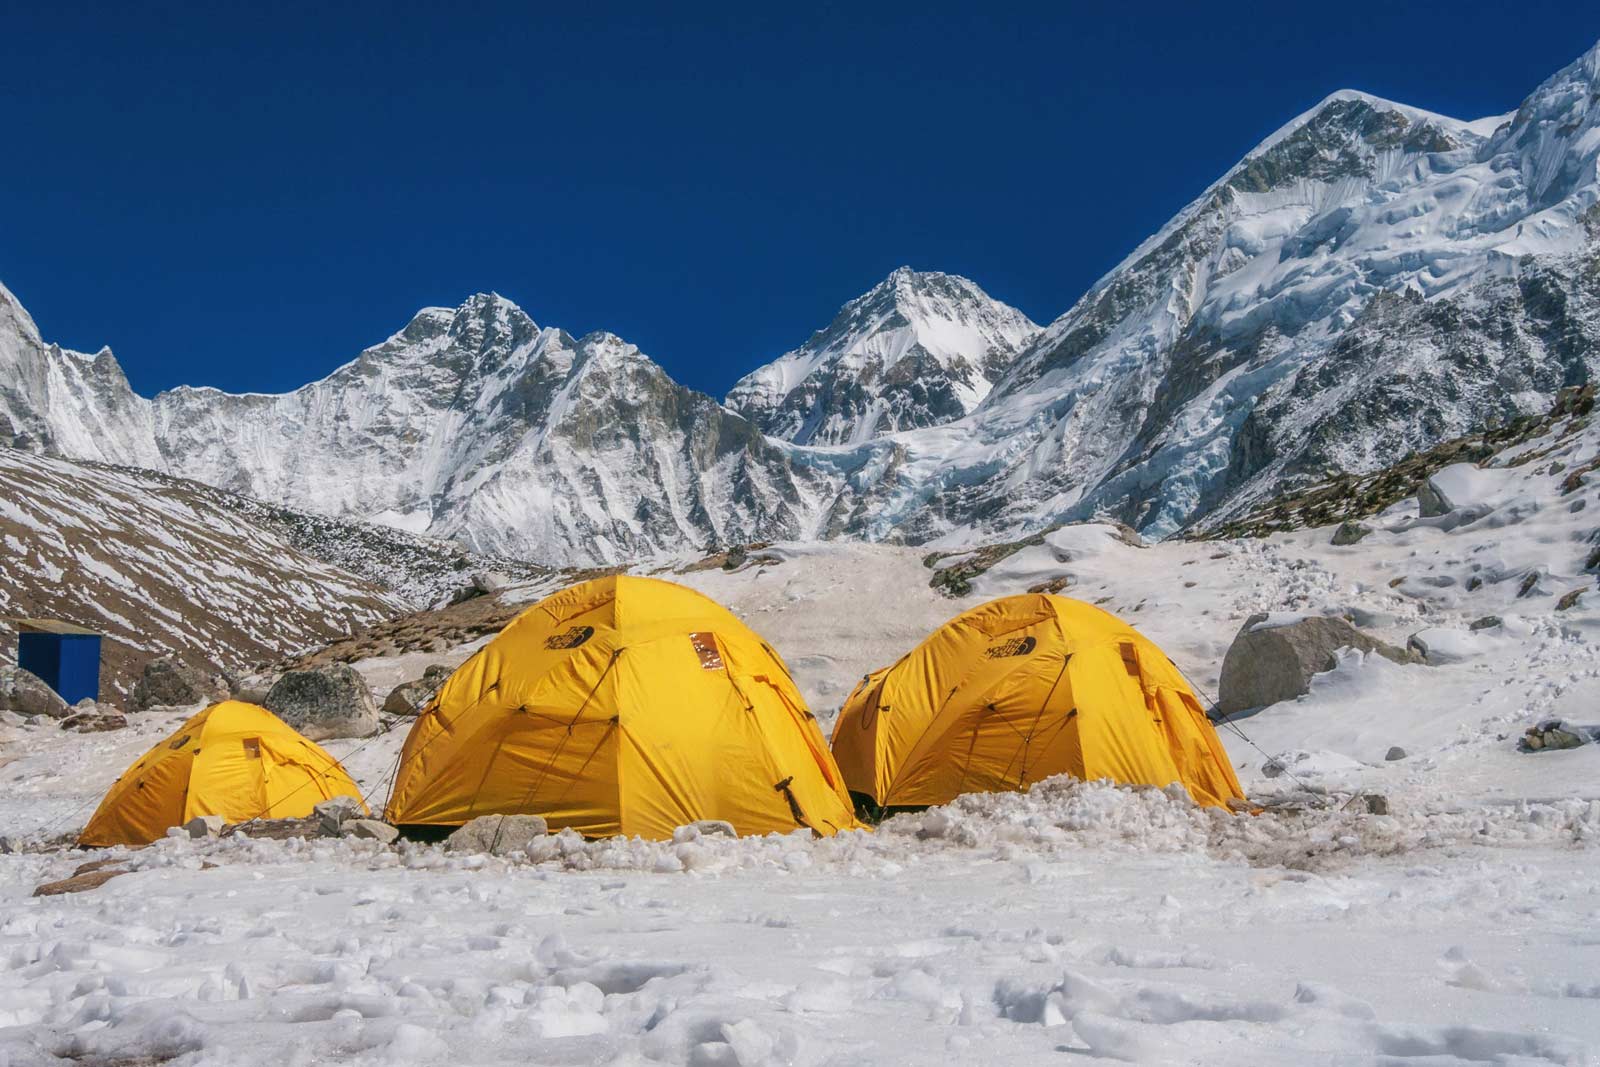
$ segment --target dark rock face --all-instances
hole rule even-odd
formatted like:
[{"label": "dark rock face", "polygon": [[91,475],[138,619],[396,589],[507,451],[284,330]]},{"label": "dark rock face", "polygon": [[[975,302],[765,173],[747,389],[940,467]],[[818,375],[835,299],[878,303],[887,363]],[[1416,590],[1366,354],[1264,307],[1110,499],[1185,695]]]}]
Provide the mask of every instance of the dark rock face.
[{"label": "dark rock face", "polygon": [[187,706],[203,702],[213,702],[229,698],[231,688],[225,677],[190,666],[173,657],[160,657],[147,664],[141,677],[135,684],[131,697],[133,709],[143,710],[159,706]]},{"label": "dark rock face", "polygon": [[346,664],[331,664],[314,668],[287,672],[270,688],[263,705],[309,739],[316,741],[334,738],[365,737],[376,733],[380,724],[377,706],[362,676]]},{"label": "dark rock face", "polygon": [[1259,613],[1248,618],[1225,655],[1219,689],[1219,710],[1226,715],[1296,698],[1309,692],[1312,676],[1337,666],[1336,652],[1345,647],[1378,654],[1397,663],[1419,663],[1417,655],[1366,635],[1341,618],[1315,616],[1282,625],[1262,626],[1270,617]]},{"label": "dark rock face", "polygon": [[65,719],[74,712],[72,708],[40,678],[28,671],[14,667],[0,669],[0,710],[8,711],[25,716],[41,715],[56,719]]}]

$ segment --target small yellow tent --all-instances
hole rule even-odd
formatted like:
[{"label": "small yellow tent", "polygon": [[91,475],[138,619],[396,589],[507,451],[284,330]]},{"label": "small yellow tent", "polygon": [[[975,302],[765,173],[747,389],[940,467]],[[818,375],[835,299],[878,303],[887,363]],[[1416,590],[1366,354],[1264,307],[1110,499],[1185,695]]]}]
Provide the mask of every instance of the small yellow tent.
[{"label": "small yellow tent", "polygon": [[831,745],[850,789],[887,807],[941,804],[967,792],[1014,791],[1055,774],[1162,786],[1181,781],[1197,804],[1222,805],[1244,795],[1219,741],[1196,696],[1164,654],[1130,626],[1099,608],[1065,597],[1031,594],[996,599],[952,619],[896,664],[868,675],[851,694],[836,724]]},{"label": "small yellow tent", "polygon": [[530,607],[452,675],[413,727],[404,746],[386,816],[393,824],[453,826],[485,814],[538,814],[554,828],[572,828],[587,836],[635,835],[663,840],[679,826],[703,819],[727,820],[742,835],[809,828],[825,835],[858,825],[824,736],[777,654],[728,611],[699,593],[663,580],[611,575],[571,587]]},{"label": "small yellow tent", "polygon": [[300,818],[310,814],[316,804],[340,794],[360,798],[360,789],[334,758],[262,707],[237,701],[220,702],[195,715],[137,761],[112,786],[78,839],[81,846],[142,845],[161,838],[169,828],[203,815],[218,815],[233,823],[256,819]]}]

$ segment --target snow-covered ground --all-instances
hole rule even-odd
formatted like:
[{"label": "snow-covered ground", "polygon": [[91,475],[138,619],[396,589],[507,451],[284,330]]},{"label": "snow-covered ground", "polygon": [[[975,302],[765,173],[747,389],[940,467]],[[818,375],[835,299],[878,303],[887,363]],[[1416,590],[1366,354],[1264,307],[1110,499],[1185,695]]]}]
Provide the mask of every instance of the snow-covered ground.
[{"label": "snow-covered ground", "polygon": [[[781,651],[825,722],[862,672],[890,661],[964,606],[1053,579],[1135,622],[1212,696],[1225,647],[1251,612],[1342,613],[1395,644],[1418,632],[1440,664],[1402,666],[1349,653],[1301,699],[1245,718],[1222,736],[1253,797],[1304,804],[1247,816],[1197,809],[1167,792],[1050,780],[1026,795],[978,796],[841,837],[588,842],[558,834],[525,859],[461,858],[421,844],[386,850],[371,842],[168,841],[124,857],[134,871],[84,894],[32,899],[32,888],[96,857],[72,850],[0,856],[0,1063],[560,1063],[779,1064],[1070,1063],[1099,1056],[1149,1064],[1592,1064],[1600,1057],[1600,747],[1520,754],[1522,729],[1544,719],[1600,720],[1600,591],[1557,610],[1566,593],[1595,588],[1584,568],[1600,485],[1563,492],[1562,483],[1600,444],[1589,432],[1524,446],[1554,450],[1525,465],[1441,477],[1461,497],[1453,514],[1419,521],[1413,501],[1376,518],[1360,544],[1334,548],[1327,528],[1251,542],[1123,544],[1109,527],[1066,527],[997,564],[958,602],[930,590],[921,550],[845,544],[775,546],[771,563],[680,576],[733,608]],[[179,721],[177,713],[147,713],[125,732],[83,736],[40,727],[0,733],[0,834],[75,828],[120,769]],[[401,739],[400,734],[329,744],[377,801]],[[380,690],[422,665],[359,663]],[[1356,791],[1385,794],[1390,815],[1342,803]],[[1269,754],[1290,772],[1267,777]]]}]

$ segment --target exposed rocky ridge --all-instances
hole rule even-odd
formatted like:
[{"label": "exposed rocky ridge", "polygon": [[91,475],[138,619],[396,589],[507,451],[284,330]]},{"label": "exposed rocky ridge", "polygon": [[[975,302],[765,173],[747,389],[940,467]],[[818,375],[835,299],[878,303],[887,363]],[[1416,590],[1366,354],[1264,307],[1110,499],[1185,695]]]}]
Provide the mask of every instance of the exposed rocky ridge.
[{"label": "exposed rocky ridge", "polygon": [[[1562,440],[1586,428],[1595,402],[1594,385],[1564,389],[1551,409],[1541,417],[1522,416],[1457,437],[1366,474],[1342,474],[1297,488],[1228,520],[1205,525],[1191,532],[1191,536],[1206,539],[1261,537],[1296,529],[1321,527],[1370,517],[1420,493],[1430,475],[1454,463],[1485,463],[1506,449],[1553,433]],[[1517,455],[1508,465],[1523,465],[1539,457],[1539,452]]]},{"label": "exposed rocky ridge", "polygon": [[[146,661],[165,653],[198,667],[234,669],[353,632],[404,609],[401,602],[375,585],[292,548],[279,537],[188,486],[143,472],[113,470],[44,457],[13,449],[0,449],[0,540],[7,564],[0,568],[0,615],[61,618],[104,633],[102,693],[119,701],[126,698]],[[14,656],[15,639],[0,636],[0,656]]]},{"label": "exposed rocky ridge", "polygon": [[1039,328],[1018,310],[995,300],[965,277],[902,268],[864,295],[846,304],[829,326],[813,335],[803,346],[748,374],[732,388],[725,402],[773,436],[801,444],[833,445],[858,443],[891,432],[951,422],[971,412]]}]

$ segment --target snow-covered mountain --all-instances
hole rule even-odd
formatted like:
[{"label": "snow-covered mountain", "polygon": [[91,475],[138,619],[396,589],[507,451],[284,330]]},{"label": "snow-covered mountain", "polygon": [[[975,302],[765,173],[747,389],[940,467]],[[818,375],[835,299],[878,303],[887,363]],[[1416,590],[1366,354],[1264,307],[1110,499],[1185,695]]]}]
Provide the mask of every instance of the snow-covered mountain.
[{"label": "snow-covered mountain", "polygon": [[804,345],[743,377],[731,390],[725,402],[773,436],[801,444],[856,444],[886,433],[945,423],[966,415],[980,402],[1022,348],[1040,329],[1018,310],[995,300],[965,277],[901,268],[867,293],[847,303],[829,326],[813,335]]},{"label": "snow-covered mountain", "polygon": [[215,389],[180,387],[147,400],[133,393],[108,350],[92,359],[45,345],[14,297],[0,289],[9,336],[0,350],[0,382],[22,383],[0,392],[0,443],[70,457],[149,467],[301,510],[366,519],[461,540],[474,548],[554,564],[608,562],[684,549],[805,533],[796,503],[815,496],[810,468],[793,469],[785,452],[747,421],[705,396],[679,386],[637,348],[606,332],[575,339],[560,329],[541,328],[511,302],[492,294],[474,296],[455,309],[424,308],[404,329],[322,380],[285,394],[227,394]]},{"label": "snow-covered mountain", "polygon": [[1014,532],[1103,513],[1155,536],[1233,515],[1269,495],[1332,470],[1365,471],[1493,420],[1545,411],[1559,387],[1591,381],[1600,369],[1600,45],[1503,116],[1466,123],[1350,91],[1337,92],[1266,139],[1043,331],[961,278],[902,270],[854,302],[806,345],[742,380],[724,405],[679,385],[638,349],[607,333],[576,339],[491,294],[420,312],[405,329],[320,381],[275,397],[183,388],[147,400],[134,395],[108,350],[90,358],[47,346],[15,300],[0,289],[0,445],[166,470],[278,504],[459,538],[476,548],[558,565],[609,562],[755,539],[841,537],[918,542]]},{"label": "snow-covered mountain", "polygon": [[863,534],[923,540],[980,526],[1002,531],[1106,513],[1157,536],[1241,506],[1329,467],[1364,471],[1493,419],[1544,411],[1559,387],[1593,379],[1600,364],[1597,158],[1600,154],[1600,50],[1600,45],[1539,87],[1512,115],[1465,123],[1349,91],[1334,94],[1272,135],[1141,246],[1033,342],[968,419],[887,441],[877,462],[888,474],[856,494]]}]

